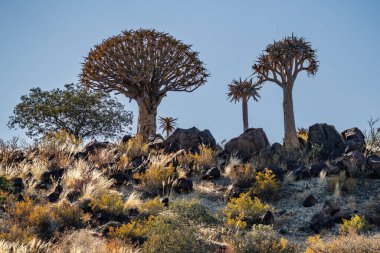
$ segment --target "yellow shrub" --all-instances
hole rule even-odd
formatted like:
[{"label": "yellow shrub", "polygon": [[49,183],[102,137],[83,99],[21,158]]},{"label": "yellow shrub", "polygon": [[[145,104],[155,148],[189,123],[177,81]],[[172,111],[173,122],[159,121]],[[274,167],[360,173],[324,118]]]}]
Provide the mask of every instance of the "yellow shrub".
[{"label": "yellow shrub", "polygon": [[209,168],[215,165],[215,153],[213,149],[203,144],[202,144],[198,146],[199,152],[196,153],[191,155],[192,158],[194,162],[194,165],[197,170],[201,170],[204,168]]},{"label": "yellow shrub", "polygon": [[319,235],[307,238],[307,242],[308,246],[305,253],[363,253],[373,253],[380,252],[380,235],[367,236],[359,235],[352,233],[345,236],[334,237],[324,241],[321,239]]},{"label": "yellow shrub", "polygon": [[120,158],[119,162],[118,160],[117,169],[120,170],[124,170],[129,163],[130,162],[130,158],[127,155],[123,154]]},{"label": "yellow shrub", "polygon": [[28,216],[31,214],[34,208],[34,204],[31,198],[27,197],[25,197],[24,200],[16,203],[14,209],[9,212],[13,218],[22,223],[26,221]]},{"label": "yellow shrub", "polygon": [[128,242],[134,242],[145,237],[145,236],[147,232],[147,227],[144,221],[137,222],[135,221],[131,221],[131,222],[127,224],[123,224],[123,225],[117,228],[110,228],[109,236],[114,237],[120,240]]},{"label": "yellow shrub", "polygon": [[160,202],[159,197],[156,197],[156,198],[148,200],[139,207],[140,211],[144,212],[150,215],[156,215],[162,211],[165,207],[163,203]]},{"label": "yellow shrub", "polygon": [[232,167],[228,167],[226,171],[227,176],[232,180],[233,184],[243,187],[245,187],[249,186],[254,182],[255,176],[255,171],[249,162],[245,164],[239,164]]},{"label": "yellow shrub", "polygon": [[141,135],[136,135],[136,136],[130,139],[127,143],[121,144],[120,148],[122,153],[123,153],[130,158],[134,158],[140,156],[144,156],[148,155],[149,151],[149,148],[147,143],[146,143]]},{"label": "yellow shrub", "polygon": [[339,230],[340,234],[356,233],[358,234],[366,231],[369,229],[368,225],[364,217],[365,216],[361,217],[360,216],[356,214],[349,220],[343,219],[343,224],[340,225]]},{"label": "yellow shrub", "polygon": [[309,141],[308,140],[308,129],[304,128],[298,128],[297,134],[297,138],[298,137],[306,141],[305,142]]},{"label": "yellow shrub", "polygon": [[77,206],[69,204],[65,202],[57,206],[55,206],[53,210],[60,224],[60,227],[65,228],[78,228],[82,227],[83,223],[82,219],[83,215],[83,211]]},{"label": "yellow shrub", "polygon": [[280,186],[278,181],[277,181],[276,177],[271,170],[266,168],[263,172],[257,172],[255,177],[256,183],[253,189],[254,193],[258,195],[262,198],[266,200],[268,200],[277,196],[278,196],[280,190]]},{"label": "yellow shrub", "polygon": [[141,183],[145,190],[151,193],[157,194],[164,189],[164,186],[169,184],[170,181],[174,178],[176,173],[174,167],[171,165],[165,168],[163,164],[150,164],[146,171],[144,173],[140,174],[135,174],[133,178],[141,180]]},{"label": "yellow shrub", "polygon": [[257,220],[268,211],[273,209],[267,204],[262,203],[259,198],[255,197],[253,200],[248,193],[243,193],[237,198],[233,198],[228,202],[227,206],[224,211],[225,215],[227,219],[227,224],[233,227],[240,228],[245,228],[247,225],[246,221],[248,220],[253,223]]},{"label": "yellow shrub", "polygon": [[115,193],[104,193],[98,197],[91,200],[90,204],[91,208],[95,211],[104,211],[109,213],[118,214],[122,213],[124,209],[124,204],[122,199],[121,196]]},{"label": "yellow shrub", "polygon": [[59,221],[56,214],[48,207],[50,206],[35,206],[32,211],[27,218],[27,225],[33,228],[36,233],[41,237],[45,239],[50,239],[53,235],[60,227]]}]

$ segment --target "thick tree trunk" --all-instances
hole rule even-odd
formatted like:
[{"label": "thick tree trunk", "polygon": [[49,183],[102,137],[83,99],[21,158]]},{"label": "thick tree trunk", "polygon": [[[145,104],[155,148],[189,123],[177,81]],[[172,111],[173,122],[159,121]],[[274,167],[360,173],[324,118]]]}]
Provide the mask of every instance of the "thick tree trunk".
[{"label": "thick tree trunk", "polygon": [[157,110],[158,104],[151,103],[151,101],[148,102],[144,101],[146,102],[142,102],[138,103],[139,107],[138,123],[137,130],[137,134],[140,135],[147,141],[148,137],[156,134],[156,122]]},{"label": "thick tree trunk", "polygon": [[298,140],[295,123],[294,113],[293,106],[292,89],[292,85],[288,86],[290,87],[284,87],[283,90],[283,95],[284,95],[283,99],[284,121],[285,138],[284,142],[285,148],[290,149],[296,149],[300,147],[300,144]]},{"label": "thick tree trunk", "polygon": [[242,106],[243,122],[243,129],[245,132],[248,128],[248,107],[247,98],[243,98],[242,102]]}]

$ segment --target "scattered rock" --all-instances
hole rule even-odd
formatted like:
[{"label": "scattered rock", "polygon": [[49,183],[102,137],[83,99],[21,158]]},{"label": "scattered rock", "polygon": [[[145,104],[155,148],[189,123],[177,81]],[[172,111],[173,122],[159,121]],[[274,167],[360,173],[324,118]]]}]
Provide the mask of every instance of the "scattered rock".
[{"label": "scattered rock", "polygon": [[353,151],[343,155],[343,163],[349,176],[352,177],[357,177],[361,175],[362,169],[366,164],[366,159],[364,155],[361,152],[357,151]]},{"label": "scattered rock", "polygon": [[172,185],[172,189],[177,193],[190,193],[193,189],[193,184],[191,179],[185,178],[179,178],[175,180]]},{"label": "scattered rock", "polygon": [[270,144],[264,131],[262,128],[249,128],[242,134],[238,137],[232,139],[226,143],[224,147],[224,151],[229,155],[236,154],[244,160],[248,160],[252,155],[258,155],[262,150],[270,148]]},{"label": "scattered rock", "polygon": [[319,177],[320,173],[323,171],[325,171],[327,176],[330,173],[328,173],[330,169],[329,170],[329,166],[325,163],[321,162],[322,163],[313,164],[310,168],[310,175],[313,177]]},{"label": "scattered rock", "polygon": [[81,192],[79,191],[77,191],[73,190],[75,191],[70,191],[67,195],[66,197],[69,201],[70,202],[72,203],[78,200],[81,195]]},{"label": "scattered rock", "polygon": [[323,213],[317,213],[319,214],[315,214],[311,219],[310,223],[310,227],[315,233],[319,233],[322,229],[331,229],[334,225],[334,221],[333,217],[327,214]]},{"label": "scattered rock", "polygon": [[322,154],[323,158],[335,159],[339,157],[343,154],[345,146],[344,147],[343,139],[339,132],[335,128],[334,126],[326,124],[325,123],[321,124],[317,123],[309,127],[308,138],[308,146],[312,146],[316,144],[322,146]]},{"label": "scattered rock", "polygon": [[346,146],[345,151],[347,153],[353,151],[357,151],[362,152],[365,147],[365,137],[361,130],[355,127],[343,131],[341,134],[344,140],[344,145]]},{"label": "scattered rock", "polygon": [[194,151],[198,150],[199,145],[202,144],[214,149],[216,148],[216,141],[208,129],[201,131],[194,127],[193,128],[185,129],[178,128],[162,143],[162,147],[164,148],[166,152],[174,152],[178,151],[182,149]]},{"label": "scattered rock", "polygon": [[271,211],[267,211],[261,218],[260,216],[260,222],[258,223],[265,225],[271,225],[275,223],[273,222],[275,222],[273,213]]},{"label": "scattered rock", "polygon": [[340,211],[340,207],[335,201],[331,200],[326,200],[324,204],[322,212],[326,213],[332,216],[339,211]]},{"label": "scattered rock", "polygon": [[214,167],[210,169],[202,176],[202,180],[212,180],[220,178],[221,175],[220,171],[218,167]]},{"label": "scattered rock", "polygon": [[130,135],[124,135],[121,141],[121,142],[125,144],[131,139],[132,139],[132,136]]},{"label": "scattered rock", "polygon": [[14,189],[14,193],[21,193],[25,187],[24,182],[23,184],[23,179],[18,177],[12,179]]},{"label": "scattered rock", "polygon": [[377,177],[380,177],[380,157],[379,157],[375,155],[370,155],[372,156],[368,157],[367,163],[369,168],[373,174]]},{"label": "scattered rock", "polygon": [[343,223],[343,219],[347,220],[351,219],[351,212],[349,210],[345,209],[341,210],[343,209],[340,210],[333,215],[334,221],[336,223]]},{"label": "scattered rock", "polygon": [[54,203],[58,201],[60,196],[60,193],[58,192],[54,192],[50,194],[49,193],[48,198],[49,202]]},{"label": "scattered rock", "polygon": [[109,176],[109,178],[114,180],[114,185],[118,187],[123,185],[127,183],[129,181],[130,177],[124,173],[117,172]]},{"label": "scattered rock", "polygon": [[160,203],[164,204],[165,207],[168,207],[169,205],[169,198],[165,197],[162,197],[159,199]]},{"label": "scattered rock", "polygon": [[317,202],[317,200],[313,195],[309,195],[303,202],[303,206],[306,207],[310,207],[314,206]]}]

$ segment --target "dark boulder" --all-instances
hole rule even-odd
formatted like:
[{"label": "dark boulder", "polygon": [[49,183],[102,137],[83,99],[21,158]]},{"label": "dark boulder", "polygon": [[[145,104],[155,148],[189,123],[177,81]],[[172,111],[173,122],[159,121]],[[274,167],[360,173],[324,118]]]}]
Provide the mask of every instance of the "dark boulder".
[{"label": "dark boulder", "polygon": [[332,216],[336,213],[340,211],[340,207],[339,204],[332,200],[326,200],[323,207],[322,212],[328,214]]},{"label": "dark boulder", "polygon": [[265,225],[271,225],[275,223],[274,216],[272,212],[271,211],[267,211],[265,214],[260,217],[260,219],[259,223]]},{"label": "dark boulder", "polygon": [[323,213],[317,213],[319,214],[315,214],[311,219],[310,223],[310,227],[315,233],[319,233],[322,229],[331,229],[334,225],[334,218],[331,216],[327,214]]},{"label": "dark boulder", "polygon": [[341,156],[344,152],[345,147],[343,141],[343,139],[339,132],[336,130],[334,126],[323,123],[323,124],[318,123],[309,127],[308,138],[308,146],[318,145],[322,145],[322,155],[324,159],[335,159]]},{"label": "dark boulder", "polygon": [[281,143],[276,142],[272,144],[270,149],[272,153],[272,155],[282,155],[284,151],[284,149],[283,145],[279,144]]},{"label": "dark boulder", "polygon": [[309,195],[303,202],[303,206],[306,207],[311,207],[315,205],[316,203],[317,205],[317,200],[313,195]]},{"label": "dark boulder", "polygon": [[343,155],[343,163],[349,176],[353,177],[357,177],[361,175],[362,170],[366,164],[366,159],[364,155],[361,152],[357,151],[353,151]]},{"label": "dark boulder", "polygon": [[283,169],[280,168],[273,165],[268,165],[267,168],[272,171],[275,176],[277,180],[282,181],[283,181],[285,174],[284,176],[284,172]]},{"label": "dark boulder", "polygon": [[179,178],[175,180],[172,185],[172,188],[175,193],[190,193],[193,189],[193,183],[191,179],[185,178]]},{"label": "dark boulder", "polygon": [[41,181],[42,183],[51,184],[53,179],[55,181],[59,179],[63,176],[64,172],[64,170],[65,169],[61,168],[54,167],[49,170],[45,172],[41,175]]},{"label": "dark boulder", "polygon": [[310,173],[312,177],[318,177],[322,171],[325,171],[327,175],[328,174],[330,170],[329,166],[325,163],[318,163],[311,165],[310,169]]},{"label": "dark boulder", "polygon": [[68,202],[72,203],[78,200],[79,198],[82,194],[80,191],[77,191],[73,190],[75,191],[71,191],[67,194],[66,198],[70,201]]},{"label": "dark boulder", "polygon": [[21,193],[25,187],[24,182],[23,184],[23,179],[18,177],[17,177],[12,179],[14,189],[14,193]]},{"label": "dark boulder", "polygon": [[109,176],[109,178],[114,180],[114,185],[118,187],[123,185],[127,183],[128,182],[130,178],[127,174],[118,172],[115,173]]},{"label": "dark boulder", "polygon": [[58,202],[60,195],[60,193],[58,192],[54,192],[50,194],[49,193],[48,198],[49,202],[53,203]]},{"label": "dark boulder", "polygon": [[224,151],[229,155],[236,154],[244,160],[248,160],[253,155],[258,155],[261,151],[266,149],[270,149],[270,144],[264,131],[262,128],[249,128],[242,134],[238,137],[232,139],[226,143],[224,147]]},{"label": "dark boulder", "polygon": [[169,198],[165,197],[162,197],[159,199],[160,203],[164,204],[165,207],[168,207],[169,205]]},{"label": "dark boulder", "polygon": [[379,157],[375,155],[370,155],[372,156],[368,157],[367,163],[369,168],[374,176],[379,177],[380,177],[380,157]]},{"label": "dark boulder", "polygon": [[377,203],[371,206],[371,207],[367,209],[364,215],[365,216],[367,221],[371,224],[380,225],[380,203]]},{"label": "dark boulder", "polygon": [[307,167],[303,165],[299,166],[298,168],[293,171],[293,174],[295,178],[295,180],[300,180],[307,179],[311,177],[310,169]]},{"label": "dark boulder", "polygon": [[214,167],[210,169],[202,176],[202,180],[212,180],[220,178],[221,175],[220,171],[218,167]]},{"label": "dark boulder", "polygon": [[125,144],[131,139],[132,139],[132,136],[130,135],[124,135],[121,141],[121,142]]},{"label": "dark boulder", "polygon": [[351,212],[349,210],[345,209],[342,209],[340,210],[333,215],[334,221],[336,223],[343,223],[343,219],[348,220],[352,219],[351,218]]},{"label": "dark boulder", "polygon": [[83,149],[85,150],[83,152],[87,154],[94,154],[97,150],[109,148],[110,147],[110,143],[108,142],[100,142],[96,140],[89,142]]},{"label": "dark boulder", "polygon": [[216,141],[208,129],[201,131],[194,127],[193,128],[185,129],[177,128],[166,140],[162,142],[162,146],[166,152],[174,152],[178,151],[182,149],[193,151],[198,150],[199,145],[203,144],[211,148],[216,149]]},{"label": "dark boulder", "polygon": [[164,142],[164,138],[159,134],[155,134],[157,135],[151,136],[148,138],[148,145],[150,148],[154,148],[155,149],[160,148],[163,142]]},{"label": "dark boulder", "polygon": [[346,146],[345,150],[347,153],[355,150],[361,152],[362,152],[365,147],[365,137],[361,130],[355,127],[343,131],[341,134],[344,140],[344,145]]}]

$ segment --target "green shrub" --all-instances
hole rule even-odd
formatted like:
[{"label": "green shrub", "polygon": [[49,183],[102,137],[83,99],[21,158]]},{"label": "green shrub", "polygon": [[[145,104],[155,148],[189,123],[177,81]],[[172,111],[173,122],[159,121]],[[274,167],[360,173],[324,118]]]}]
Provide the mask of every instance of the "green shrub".
[{"label": "green shrub", "polygon": [[206,208],[202,205],[198,199],[194,199],[188,200],[182,199],[184,200],[177,200],[173,201],[170,205],[170,210],[175,213],[182,216],[184,218],[195,222],[202,223],[212,223],[216,222],[216,218],[211,215]]},{"label": "green shrub", "polygon": [[300,251],[297,245],[288,242],[286,239],[277,237],[276,233],[271,226],[259,225],[254,225],[252,229],[249,233],[244,234],[241,232],[239,232],[232,234],[228,237],[228,241],[232,248],[233,252],[240,253],[295,253]]},{"label": "green shrub", "polygon": [[0,176],[0,191],[6,192],[8,193],[12,193],[14,191],[14,187],[13,182],[9,180],[2,176]]},{"label": "green shrub", "polygon": [[162,215],[150,220],[147,224],[147,240],[143,246],[143,252],[148,253],[175,253],[192,252],[196,253],[207,252],[206,245],[199,237],[198,230],[191,224],[183,221],[180,216],[174,215]]}]

